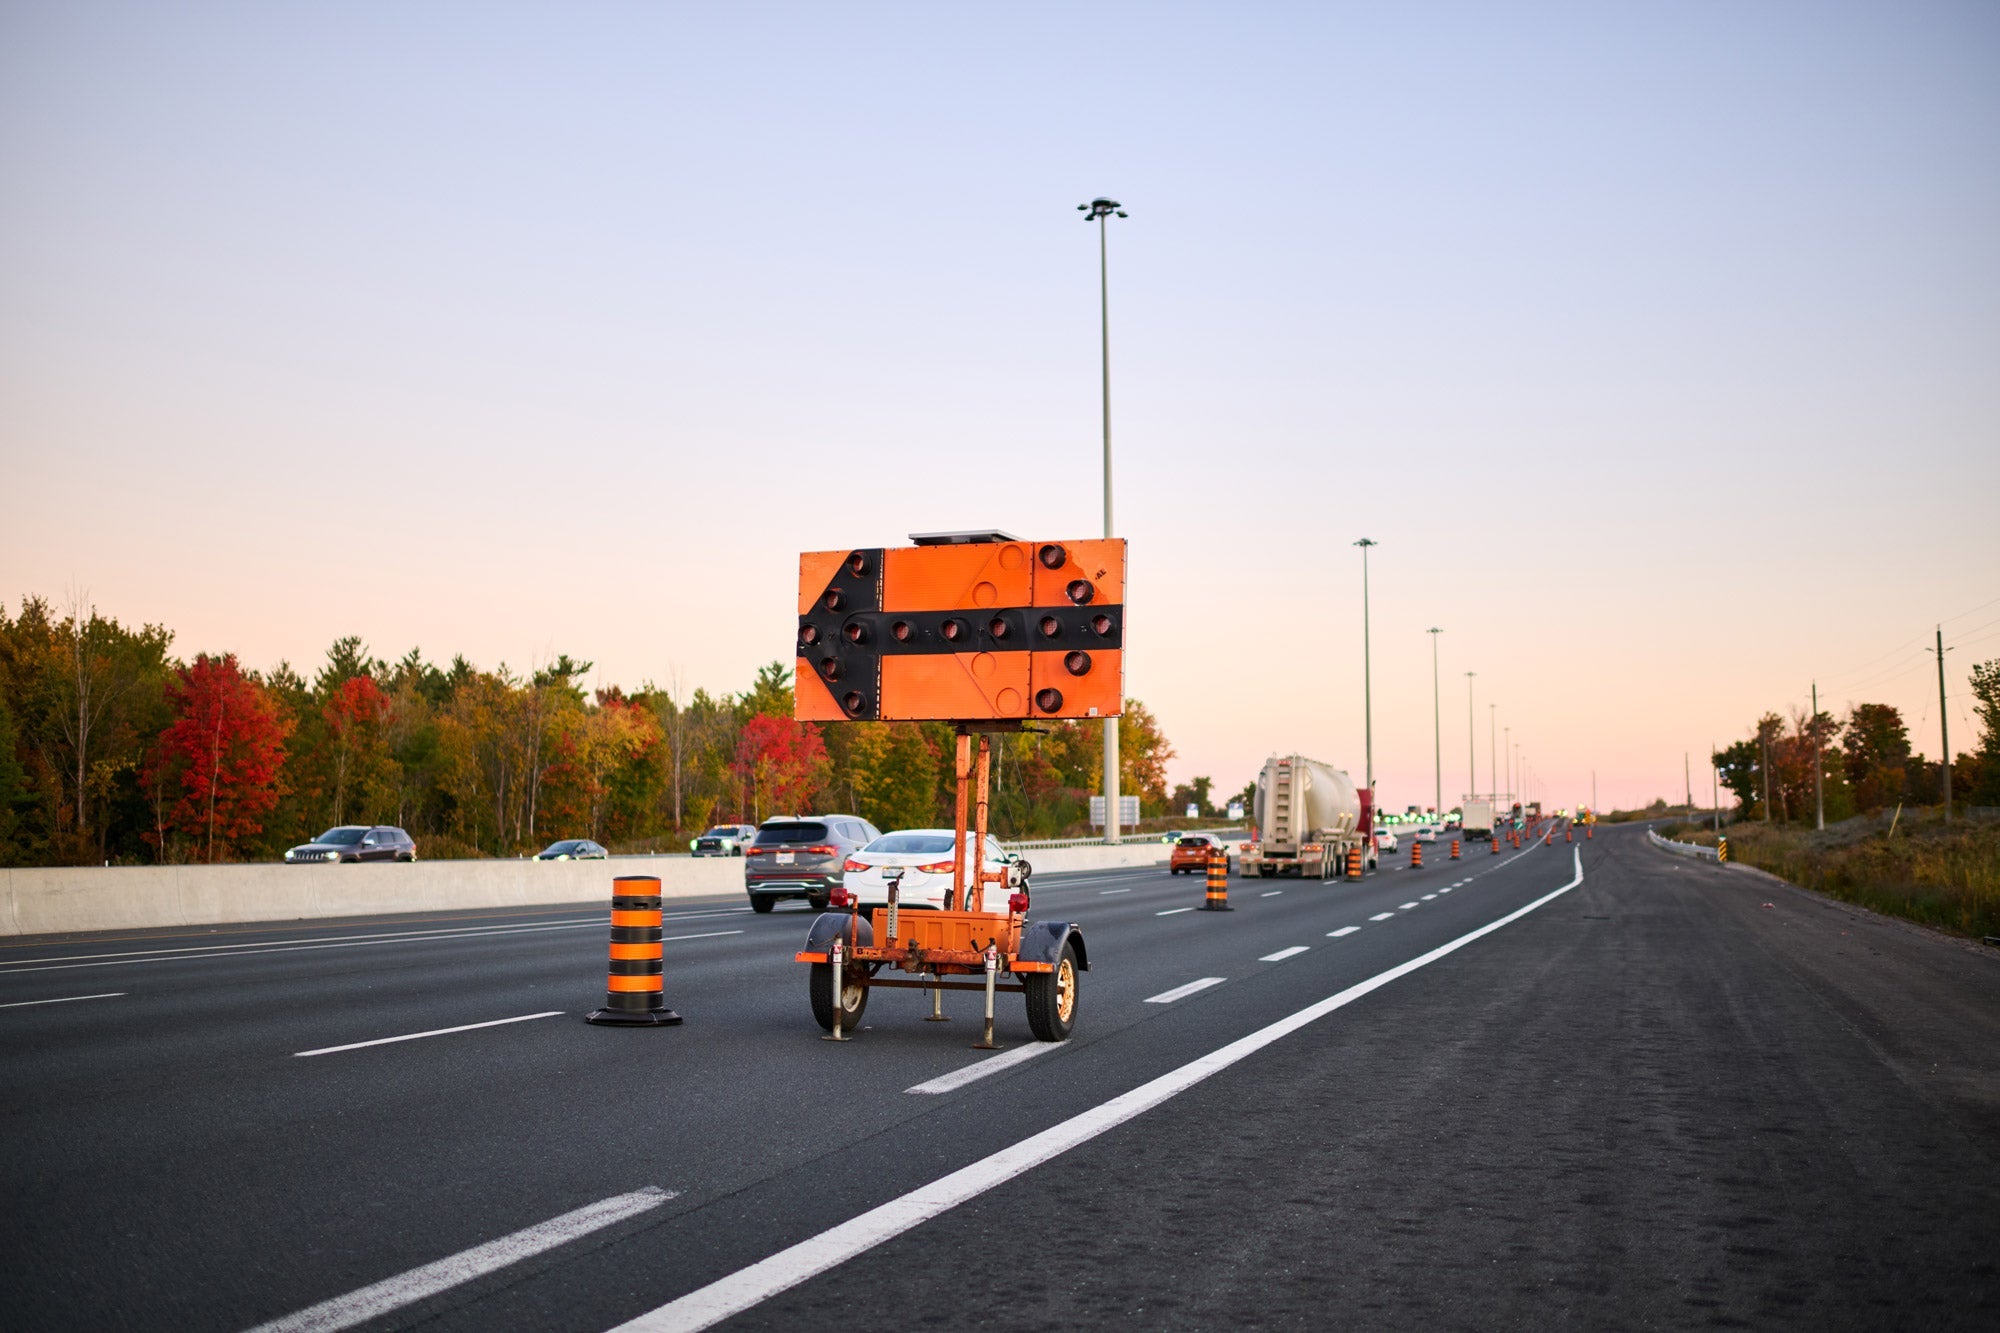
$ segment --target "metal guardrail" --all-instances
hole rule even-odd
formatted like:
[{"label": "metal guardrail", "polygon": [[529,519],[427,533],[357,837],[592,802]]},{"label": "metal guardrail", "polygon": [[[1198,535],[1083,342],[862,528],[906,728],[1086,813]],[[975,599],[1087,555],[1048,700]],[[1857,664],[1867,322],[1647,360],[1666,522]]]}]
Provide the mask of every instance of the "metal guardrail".
[{"label": "metal guardrail", "polygon": [[[1104,838],[1100,835],[1088,838],[1026,841],[1004,840],[1009,848],[1019,850],[1050,849],[1105,845]],[[1153,842],[1165,847],[1164,834],[1153,833],[1149,834],[1121,834],[1121,845],[1139,845]],[[1247,831],[1241,827],[1217,829],[1185,830],[1224,836],[1241,835]]]},{"label": "metal guardrail", "polygon": [[1653,845],[1676,855],[1714,862],[1719,860],[1718,850],[1714,848],[1667,839],[1661,836],[1649,828],[1647,832],[1648,839]]}]

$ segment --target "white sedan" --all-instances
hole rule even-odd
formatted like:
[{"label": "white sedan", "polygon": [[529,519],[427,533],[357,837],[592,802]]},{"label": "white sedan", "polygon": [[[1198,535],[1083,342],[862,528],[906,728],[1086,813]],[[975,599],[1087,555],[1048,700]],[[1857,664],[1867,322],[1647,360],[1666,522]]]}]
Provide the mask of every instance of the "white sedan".
[{"label": "white sedan", "polygon": [[[843,887],[860,908],[886,906],[888,899],[888,875],[900,872],[899,904],[904,907],[942,909],[953,882],[954,831],[941,829],[896,830],[876,838],[844,861]],[[1008,894],[1024,886],[1031,867],[990,835],[985,839],[985,868],[989,874],[1004,873],[1004,879],[985,887],[982,906],[988,912],[1006,912]],[[967,859],[970,870],[972,837],[967,837]]]},{"label": "white sedan", "polygon": [[1396,834],[1392,831],[1384,829],[1378,829],[1374,835],[1377,850],[1381,853],[1390,854],[1397,852],[1399,844]]},{"label": "white sedan", "polygon": [[1438,839],[1439,834],[1437,827],[1433,825],[1419,826],[1415,832],[1415,841],[1434,844]]}]

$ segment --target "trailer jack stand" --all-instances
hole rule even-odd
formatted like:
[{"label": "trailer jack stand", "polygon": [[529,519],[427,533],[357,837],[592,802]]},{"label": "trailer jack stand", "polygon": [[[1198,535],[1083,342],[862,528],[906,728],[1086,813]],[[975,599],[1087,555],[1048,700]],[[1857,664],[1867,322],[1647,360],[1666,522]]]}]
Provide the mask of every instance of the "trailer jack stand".
[{"label": "trailer jack stand", "polygon": [[982,1039],[973,1045],[973,1049],[986,1050],[995,1050],[1000,1048],[994,1040],[994,1009],[997,966],[997,952],[990,942],[984,956],[985,987],[984,996],[984,1022]]}]

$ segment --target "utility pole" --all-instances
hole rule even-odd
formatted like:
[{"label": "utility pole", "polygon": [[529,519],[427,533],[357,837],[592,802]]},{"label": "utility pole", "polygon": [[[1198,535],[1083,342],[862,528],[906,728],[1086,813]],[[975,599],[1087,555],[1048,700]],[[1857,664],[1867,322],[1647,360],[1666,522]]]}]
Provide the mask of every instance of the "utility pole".
[{"label": "utility pole", "polygon": [[1590,810],[1594,817],[1599,813],[1595,770],[1591,770],[1591,782],[1592,798]]},{"label": "utility pole", "polygon": [[1441,764],[1441,709],[1439,691],[1438,656],[1438,636],[1442,631],[1437,627],[1432,627],[1427,632],[1433,639],[1434,677],[1434,754],[1436,786],[1434,812],[1441,823],[1443,818]]},{"label": "utility pole", "polygon": [[1473,686],[1474,672],[1468,671],[1466,675],[1468,680],[1468,780],[1467,795],[1468,799],[1476,795],[1476,744],[1475,723],[1476,713],[1474,705]]},{"label": "utility pole", "polygon": [[1942,788],[1944,807],[1944,820],[1947,825],[1951,822],[1952,800],[1951,770],[1952,760],[1948,737],[1944,664],[1944,655],[1947,650],[1942,644],[1941,624],[1936,627],[1937,638],[1935,652],[1938,664],[1940,708],[1941,742],[1943,750],[1942,771]]},{"label": "utility pole", "polygon": [[1352,543],[1362,549],[1363,565],[1364,620],[1364,721],[1366,784],[1370,794],[1371,806],[1374,798],[1374,787],[1372,761],[1372,688],[1368,590],[1368,549],[1377,543],[1370,539],[1364,538]]},{"label": "utility pole", "polygon": [[1511,741],[1511,726],[1503,729],[1503,756],[1509,760],[1509,767],[1507,771],[1505,799],[1511,804],[1514,794],[1514,747]]},{"label": "utility pole", "polygon": [[1494,725],[1497,719],[1497,704],[1489,703],[1489,796],[1496,803],[1500,797],[1497,777],[1497,756],[1499,752],[1495,743]]},{"label": "utility pole", "polygon": [[1719,770],[1715,762],[1715,747],[1711,741],[1711,776],[1713,819],[1714,831],[1720,836],[1719,795]]},{"label": "utility pole", "polygon": [[[1104,537],[1113,537],[1112,447],[1108,331],[1108,257],[1106,237],[1108,216],[1115,215],[1123,219],[1128,216],[1117,201],[1100,197],[1077,207],[1086,213],[1086,221],[1094,220],[1100,223],[1100,284],[1103,425],[1103,517]],[[1120,843],[1119,719],[1112,715],[1104,719],[1104,791],[1106,807],[1105,840],[1108,844]]]},{"label": "utility pole", "polygon": [[1764,808],[1764,821],[1767,825],[1772,822],[1772,810],[1770,780],[1770,758],[1768,729],[1759,721],[1758,736],[1760,743],[1760,765],[1763,782]]},{"label": "utility pole", "polygon": [[1686,785],[1686,811],[1688,819],[1692,821],[1692,805],[1691,782],[1688,752],[1684,752],[1684,781]]},{"label": "utility pole", "polygon": [[1823,831],[1825,827],[1824,818],[1823,783],[1823,758],[1817,702],[1816,680],[1812,684],[1812,729],[1815,748],[1815,780],[1816,828]]}]

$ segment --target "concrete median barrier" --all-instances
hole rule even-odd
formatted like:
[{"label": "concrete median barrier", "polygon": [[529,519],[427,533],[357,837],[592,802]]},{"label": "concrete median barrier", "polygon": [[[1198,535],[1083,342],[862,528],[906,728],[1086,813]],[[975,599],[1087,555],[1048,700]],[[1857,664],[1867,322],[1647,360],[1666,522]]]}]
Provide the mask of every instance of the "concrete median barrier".
[{"label": "concrete median barrier", "polygon": [[[0,936],[314,919],[425,911],[580,904],[602,908],[611,879],[626,872],[659,875],[663,899],[742,893],[744,862],[739,858],[619,857],[607,861],[459,860],[397,864],[68,867],[0,870]],[[1167,849],[1160,843],[1047,849],[1024,853],[1038,874],[1165,864]]]}]

